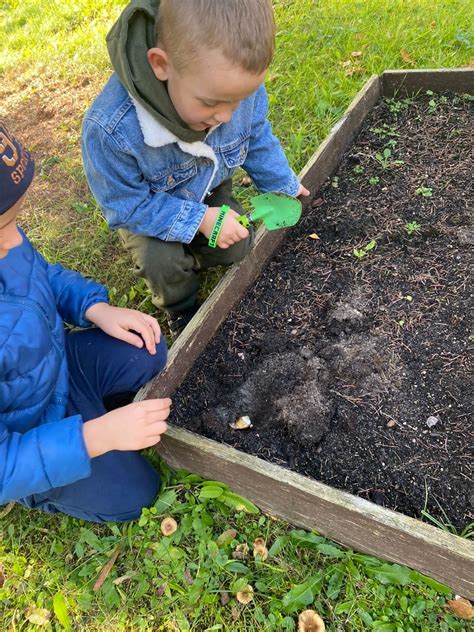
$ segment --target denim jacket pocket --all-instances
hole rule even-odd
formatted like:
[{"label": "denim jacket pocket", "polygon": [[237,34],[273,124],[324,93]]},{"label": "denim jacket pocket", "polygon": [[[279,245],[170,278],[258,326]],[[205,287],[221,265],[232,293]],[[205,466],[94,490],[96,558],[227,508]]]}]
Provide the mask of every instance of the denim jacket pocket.
[{"label": "denim jacket pocket", "polygon": [[194,160],[183,165],[175,165],[166,169],[161,171],[158,175],[152,178],[150,182],[151,189],[156,192],[168,192],[175,189],[196,175],[197,171],[197,166]]},{"label": "denim jacket pocket", "polygon": [[222,148],[221,151],[224,162],[229,169],[234,169],[242,165],[246,159],[249,147],[249,139],[246,140],[237,144],[233,144],[232,146]]}]

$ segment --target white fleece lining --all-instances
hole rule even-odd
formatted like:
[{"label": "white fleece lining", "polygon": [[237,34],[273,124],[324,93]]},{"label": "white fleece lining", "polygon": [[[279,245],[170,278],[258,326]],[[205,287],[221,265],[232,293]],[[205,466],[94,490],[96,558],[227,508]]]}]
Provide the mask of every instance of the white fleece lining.
[{"label": "white fleece lining", "polygon": [[[136,110],[137,116],[144,138],[144,142],[149,146],[155,148],[163,147],[170,144],[176,143],[182,151],[196,157],[204,157],[209,159],[213,162],[214,168],[205,192],[200,201],[202,202],[209,189],[209,184],[212,183],[218,167],[218,162],[215,153],[211,147],[201,141],[190,143],[181,140],[155,119],[140,103],[130,96]],[[215,127],[210,129],[211,134]]]}]

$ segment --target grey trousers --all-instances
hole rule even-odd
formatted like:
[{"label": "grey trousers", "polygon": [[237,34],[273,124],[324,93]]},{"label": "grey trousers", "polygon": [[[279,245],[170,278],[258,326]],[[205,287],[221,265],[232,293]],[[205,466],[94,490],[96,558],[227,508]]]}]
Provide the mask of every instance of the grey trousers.
[{"label": "grey trousers", "polygon": [[[125,229],[118,230],[126,249],[131,253],[134,265],[134,273],[145,280],[152,293],[152,301],[155,306],[170,312],[181,312],[194,306],[199,288],[199,271],[218,266],[229,266],[243,259],[250,249],[253,239],[252,229],[248,238],[237,243],[227,249],[209,248],[207,239],[199,232],[191,243],[169,242],[154,238],[133,233]],[[227,204],[238,213],[243,214],[244,210],[232,196],[232,180],[227,180],[212,192],[204,201],[210,206],[219,206]]]}]

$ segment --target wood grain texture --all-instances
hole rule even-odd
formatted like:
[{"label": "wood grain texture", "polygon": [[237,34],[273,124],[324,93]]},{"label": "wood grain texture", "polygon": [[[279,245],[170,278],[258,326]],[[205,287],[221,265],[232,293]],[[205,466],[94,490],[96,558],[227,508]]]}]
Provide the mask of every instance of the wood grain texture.
[{"label": "wood grain texture", "polygon": [[431,90],[434,92],[444,92],[448,91],[456,93],[474,94],[474,69],[468,68],[460,68],[462,69],[416,70],[402,70],[398,71],[388,70],[381,75],[382,96],[386,97],[407,96],[411,96],[421,91]]},{"label": "wood grain texture", "polygon": [[238,450],[179,428],[171,427],[157,447],[159,454],[172,467],[191,471],[211,480],[218,480],[227,484],[237,493],[249,499],[263,510],[296,526],[315,530],[344,545],[389,561],[404,564],[430,576],[449,586],[457,593],[469,598],[474,598],[474,543],[417,520],[379,506],[343,491],[338,490]]}]

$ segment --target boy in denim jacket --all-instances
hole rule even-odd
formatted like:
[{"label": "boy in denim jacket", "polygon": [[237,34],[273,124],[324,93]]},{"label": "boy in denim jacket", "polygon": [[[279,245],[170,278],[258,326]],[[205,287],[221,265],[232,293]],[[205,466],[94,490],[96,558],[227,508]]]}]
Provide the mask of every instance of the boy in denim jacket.
[{"label": "boy in denim jacket", "polygon": [[[85,116],[82,139],[84,167],[91,190],[111,227],[118,228],[126,247],[131,253],[137,275],[145,278],[152,292],[154,305],[167,311],[172,333],[177,336],[197,310],[198,270],[240,261],[250,248],[252,235],[234,219],[244,211],[232,196],[232,177],[238,167],[245,169],[259,190],[284,192],[293,196],[309,195],[292,171],[266,117],[268,104],[263,82],[273,54],[275,30],[271,0],[132,0],[107,36],[108,49],[115,72]],[[222,204],[229,205],[215,250],[207,244]]]},{"label": "boy in denim jacket", "polygon": [[[0,120],[0,505],[14,500],[31,509],[40,509],[49,513],[63,513],[95,522],[131,520],[140,516],[141,508],[152,503],[159,489],[159,475],[137,450],[154,445],[165,431],[170,399],[157,399],[133,403],[108,412],[104,400],[111,397],[128,396],[157,374],[165,366],[166,347],[155,319],[148,315],[108,305],[107,288],[57,264],[49,264],[33,247],[16,223],[28,188],[33,178],[34,164],[29,153]],[[63,321],[86,329],[65,331]]]}]

